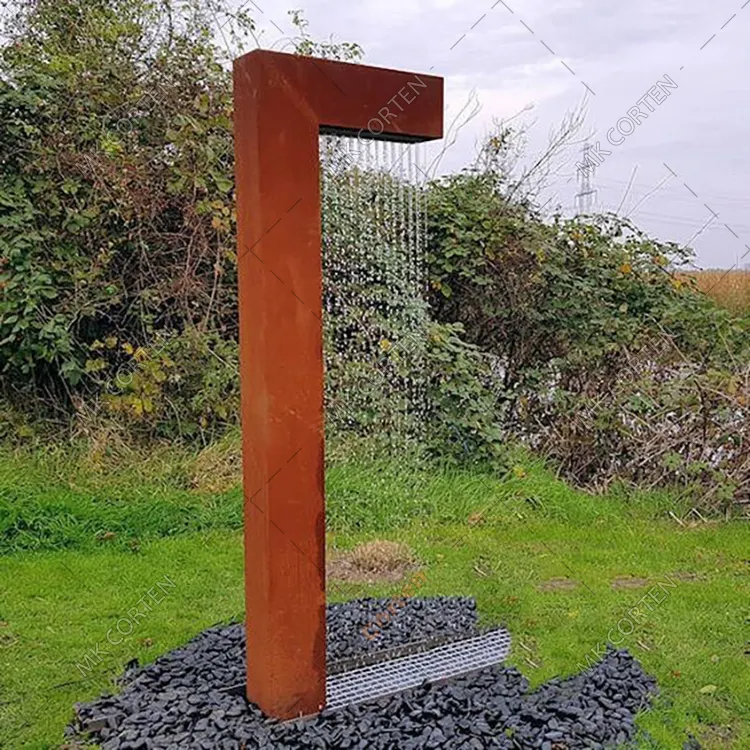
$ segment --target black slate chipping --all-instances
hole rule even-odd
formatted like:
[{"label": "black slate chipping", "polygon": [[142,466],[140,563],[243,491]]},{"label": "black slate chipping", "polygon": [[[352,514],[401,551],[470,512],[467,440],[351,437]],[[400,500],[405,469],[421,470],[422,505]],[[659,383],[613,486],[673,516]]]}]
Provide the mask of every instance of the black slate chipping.
[{"label": "black slate chipping", "polygon": [[[485,748],[541,748],[545,750],[610,747],[629,742],[635,734],[634,717],[656,691],[656,684],[626,650],[609,649],[600,663],[583,673],[564,680],[553,680],[529,693],[527,680],[514,668],[495,666],[438,686],[425,686],[370,703],[322,713],[313,719],[282,724],[266,720],[256,707],[247,704],[243,697],[226,692],[227,687],[245,681],[244,627],[237,624],[207,629],[183,647],[165,655],[148,667],[130,666],[123,677],[121,693],[76,706],[76,718],[65,734],[80,739],[86,732],[106,750],[129,750],[169,748],[243,749],[270,748],[340,748],[349,750],[439,748],[478,750]],[[330,660],[358,658],[374,651],[438,637],[463,637],[478,634],[475,602],[468,598],[410,599],[372,641],[360,632],[391,601],[369,599],[328,606],[328,651]]]}]

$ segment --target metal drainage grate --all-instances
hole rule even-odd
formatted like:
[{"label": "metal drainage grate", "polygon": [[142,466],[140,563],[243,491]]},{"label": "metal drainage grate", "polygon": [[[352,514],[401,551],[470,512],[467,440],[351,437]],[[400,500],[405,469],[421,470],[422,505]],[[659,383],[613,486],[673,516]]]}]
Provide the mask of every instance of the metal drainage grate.
[{"label": "metal drainage grate", "polygon": [[505,629],[498,629],[482,635],[455,642],[426,651],[331,676],[327,682],[327,708],[341,708],[348,705],[370,701],[416,687],[425,682],[434,682],[455,677],[493,665],[504,660],[510,650],[510,635]]}]

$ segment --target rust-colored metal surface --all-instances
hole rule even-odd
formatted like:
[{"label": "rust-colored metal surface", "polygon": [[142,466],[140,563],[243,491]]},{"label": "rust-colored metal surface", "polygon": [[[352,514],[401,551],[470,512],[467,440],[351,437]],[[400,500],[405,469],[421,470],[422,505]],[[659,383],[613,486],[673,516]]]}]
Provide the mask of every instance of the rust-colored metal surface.
[{"label": "rust-colored metal surface", "polygon": [[318,137],[320,132],[408,141],[442,138],[443,80],[435,77],[258,50],[237,59],[234,64],[235,136],[244,483],[248,698],[269,715],[283,719],[317,712],[325,703],[325,521],[324,488],[321,232]]}]

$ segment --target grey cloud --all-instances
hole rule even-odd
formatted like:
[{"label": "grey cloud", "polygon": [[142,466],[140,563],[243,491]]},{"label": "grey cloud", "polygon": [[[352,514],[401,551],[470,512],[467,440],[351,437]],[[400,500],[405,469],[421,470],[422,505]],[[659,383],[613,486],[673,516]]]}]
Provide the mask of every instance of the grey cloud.
[{"label": "grey cloud", "polygon": [[[369,63],[437,73],[445,77],[454,112],[472,86],[479,89],[482,113],[466,127],[443,167],[456,168],[472,158],[477,140],[496,118],[510,117],[526,104],[534,103],[535,126],[529,136],[531,149],[541,147],[549,131],[584,95],[583,80],[597,93],[589,98],[589,125],[601,137],[666,72],[678,82],[678,89],[608,158],[593,178],[604,204],[616,206],[635,165],[639,165],[632,195],[643,195],[666,174],[665,161],[680,175],[648,200],[635,218],[660,237],[685,240],[705,221],[704,201],[715,207],[725,221],[738,227],[741,243],[726,230],[708,229],[695,243],[702,265],[730,265],[737,260],[737,248],[750,241],[739,228],[750,227],[750,154],[746,147],[750,107],[750,86],[746,81],[750,52],[745,40],[750,29],[750,5],[741,11],[738,2],[688,3],[675,1],[615,3],[605,0],[575,0],[564,2],[507,0],[514,13],[488,1],[411,0],[343,3],[338,0],[308,0],[304,7],[314,35],[357,41],[364,47]],[[572,209],[575,181],[568,183],[569,171],[551,188],[565,208]],[[696,203],[681,183],[687,182],[703,199]],[[520,25],[522,19],[534,33]],[[561,59],[575,72],[568,72]]]}]

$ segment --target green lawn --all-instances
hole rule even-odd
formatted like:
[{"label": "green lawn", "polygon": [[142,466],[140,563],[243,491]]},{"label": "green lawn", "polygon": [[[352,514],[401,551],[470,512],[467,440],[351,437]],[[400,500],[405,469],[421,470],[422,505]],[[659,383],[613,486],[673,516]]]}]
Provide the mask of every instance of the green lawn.
[{"label": "green lawn", "polygon": [[[709,747],[750,748],[750,671],[746,653],[750,558],[750,529],[742,523],[675,522],[666,509],[684,515],[667,494],[633,494],[622,491],[598,498],[570,489],[537,463],[520,454],[517,467],[501,480],[468,472],[413,470],[397,465],[344,466],[328,471],[329,543],[344,548],[375,536],[407,542],[423,562],[426,578],[419,595],[468,594],[475,596],[485,622],[506,624],[513,636],[512,662],[535,683],[579,670],[610,637],[631,650],[658,679],[663,692],[652,711],[640,717],[643,747],[681,748],[690,731]],[[76,461],[54,456],[0,454],[0,748],[58,747],[75,701],[87,700],[112,687],[111,680],[131,658],[147,663],[215,622],[241,618],[243,609],[239,490],[219,492],[191,489],[189,460],[164,472],[166,459],[117,471],[82,469]],[[403,584],[375,587],[333,584],[330,598],[398,594]],[[149,601],[151,611],[133,623],[127,612]]]}]

